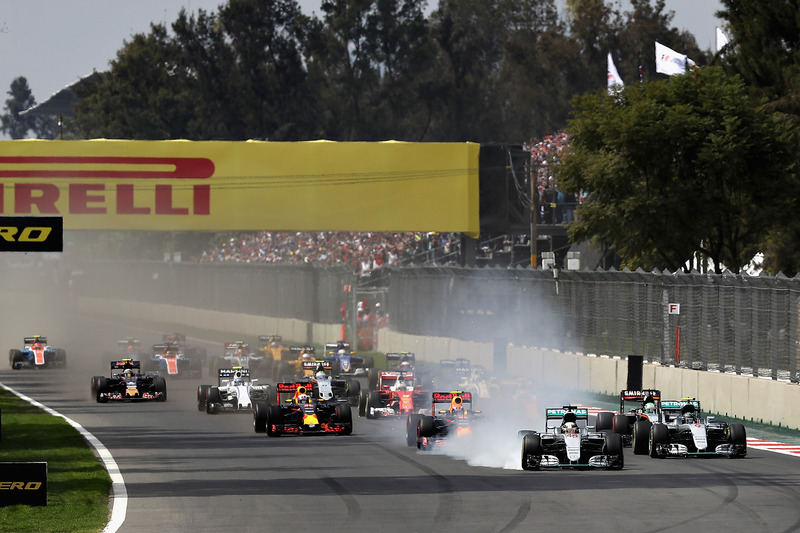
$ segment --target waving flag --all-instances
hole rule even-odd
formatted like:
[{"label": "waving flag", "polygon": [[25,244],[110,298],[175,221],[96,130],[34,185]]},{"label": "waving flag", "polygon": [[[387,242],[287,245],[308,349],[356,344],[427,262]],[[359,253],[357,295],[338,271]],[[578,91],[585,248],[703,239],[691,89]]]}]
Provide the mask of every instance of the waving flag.
[{"label": "waving flag", "polygon": [[677,52],[655,41],[656,72],[670,75],[675,75],[684,74],[688,66],[696,64],[685,55]]},{"label": "waving flag", "polygon": [[607,80],[608,90],[609,94],[612,94],[620,89],[624,86],[624,82],[619,75],[615,65],[613,61],[611,53],[609,52],[607,61],[608,65],[607,70],[608,68]]}]

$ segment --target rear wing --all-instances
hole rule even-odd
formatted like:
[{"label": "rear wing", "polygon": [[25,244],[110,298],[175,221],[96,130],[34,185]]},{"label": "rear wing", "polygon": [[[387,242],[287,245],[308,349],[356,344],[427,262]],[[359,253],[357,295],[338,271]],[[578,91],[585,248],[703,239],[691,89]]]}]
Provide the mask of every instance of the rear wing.
[{"label": "rear wing", "polygon": [[689,405],[693,405],[698,414],[701,410],[700,402],[697,400],[689,398],[685,398],[680,400],[665,400],[661,402],[661,406],[663,410],[668,411],[680,411],[684,406]]},{"label": "rear wing", "polygon": [[186,343],[186,338],[185,334],[175,333],[171,334],[162,334],[162,340],[164,344],[171,343]]},{"label": "rear wing", "polygon": [[561,408],[547,408],[545,415],[545,430],[548,431],[561,425],[562,422],[568,413],[574,415],[575,423],[583,422],[583,426],[588,425],[588,408],[579,408],[576,406],[564,406]]},{"label": "rear wing", "polygon": [[351,347],[349,343],[345,342],[338,342],[334,343],[325,343],[325,353],[336,353],[340,349],[344,349],[348,354],[351,350]]},{"label": "rear wing", "polygon": [[141,367],[139,360],[124,359],[119,361],[111,361],[111,370],[120,370],[135,369],[138,371]]},{"label": "rear wing", "polygon": [[436,405],[444,403],[451,404],[455,401],[457,403],[472,404],[472,397],[471,392],[461,391],[452,391],[450,392],[432,392],[432,402],[434,410]]},{"label": "rear wing", "polygon": [[167,344],[154,344],[152,348],[154,352],[162,352],[166,350],[167,346]]},{"label": "rear wing", "polygon": [[313,383],[299,382],[284,382],[276,384],[276,400],[279,405],[286,400],[292,399],[301,394],[306,394],[313,397],[316,397],[316,391],[314,391]]},{"label": "rear wing", "polygon": [[313,361],[303,361],[302,366],[304,370],[315,370],[321,368],[326,371],[330,373],[333,367],[332,361],[328,360],[315,360]]},{"label": "rear wing", "polygon": [[250,378],[250,370],[246,368],[238,367],[234,367],[232,368],[218,369],[218,375],[219,379],[230,379],[236,376],[237,372],[239,375],[239,377],[246,378]]},{"label": "rear wing", "polygon": [[454,370],[456,366],[456,361],[449,359],[444,359],[440,360],[440,369],[445,370]]},{"label": "rear wing", "polygon": [[250,353],[250,349],[249,344],[242,341],[236,341],[238,342],[225,343],[225,347],[224,350],[225,354],[231,353],[241,348],[248,354]]},{"label": "rear wing", "polygon": [[412,366],[415,365],[415,353],[409,352],[389,352],[391,353],[386,353],[387,369],[394,368],[398,368],[404,362],[409,362]]},{"label": "rear wing", "polygon": [[127,348],[129,346],[134,346],[138,347],[141,346],[141,341],[138,339],[133,338],[129,339],[122,339],[117,341],[118,346],[121,347]]},{"label": "rear wing", "polygon": [[656,405],[656,408],[660,410],[661,406],[661,394],[660,390],[652,389],[643,389],[639,390],[622,390],[620,393],[620,413],[625,412],[625,402],[637,402],[642,405],[646,399],[651,398]]},{"label": "rear wing", "polygon": [[36,336],[26,337],[24,337],[24,343],[25,345],[29,345],[38,342],[43,344],[47,344],[47,340],[46,337],[45,337],[37,335]]},{"label": "rear wing", "polygon": [[315,354],[317,352],[313,346],[291,346],[289,349],[292,354],[296,355],[300,355],[304,351],[311,354]]},{"label": "rear wing", "polygon": [[460,358],[455,360],[455,372],[460,375],[471,375],[471,364],[470,359]]},{"label": "rear wing", "polygon": [[258,340],[262,343],[268,343],[274,341],[280,343],[282,342],[282,337],[279,335],[259,335]]}]

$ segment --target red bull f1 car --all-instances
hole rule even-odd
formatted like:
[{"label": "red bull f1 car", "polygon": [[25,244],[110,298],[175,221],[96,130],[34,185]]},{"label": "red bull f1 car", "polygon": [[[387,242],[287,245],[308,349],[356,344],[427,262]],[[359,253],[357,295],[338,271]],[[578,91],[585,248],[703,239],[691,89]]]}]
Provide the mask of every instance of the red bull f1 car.
[{"label": "red bull f1 car", "polygon": [[309,379],[291,383],[278,383],[276,387],[276,402],[271,405],[266,402],[256,402],[253,412],[254,416],[254,429],[256,433],[265,433],[269,436],[326,434],[331,435],[351,435],[353,427],[351,409],[349,403],[337,401],[334,397],[329,380],[322,377],[314,380]]},{"label": "red bull f1 car", "polygon": [[714,420],[714,416],[703,417],[699,402],[693,398],[685,398],[680,400],[662,401],[661,405],[664,413],[664,422],[653,423],[650,434],[649,445],[649,455],[655,458],[697,456],[724,456],[732,458],[743,458],[747,454],[746,431],[741,423],[728,423]]},{"label": "red bull f1 car", "polygon": [[9,352],[9,363],[12,369],[17,370],[29,368],[66,368],[67,364],[66,354],[65,350],[51,347],[47,343],[46,337],[36,335],[29,337],[24,337],[24,347],[20,350],[12,348]]},{"label": "red bull f1 car", "polygon": [[471,435],[476,421],[482,419],[482,411],[472,410],[472,393],[463,391],[454,391],[450,392],[433,392],[431,414],[410,414],[407,419],[406,437],[408,446],[416,445],[419,450],[433,449],[447,444],[450,439],[467,437]]},{"label": "red bull f1 car", "polygon": [[110,401],[155,401],[164,402],[167,398],[166,380],[161,376],[144,374],[140,372],[140,361],[128,359],[111,362],[111,377],[94,376],[91,381],[91,395],[99,403],[106,403]]},{"label": "red bull f1 car", "polygon": [[538,470],[542,468],[589,468],[623,469],[624,459],[621,435],[613,432],[598,432],[588,427],[588,409],[574,406],[564,406],[560,408],[546,408],[545,430],[542,434],[530,429],[518,432],[522,438],[521,465],[523,470]]}]

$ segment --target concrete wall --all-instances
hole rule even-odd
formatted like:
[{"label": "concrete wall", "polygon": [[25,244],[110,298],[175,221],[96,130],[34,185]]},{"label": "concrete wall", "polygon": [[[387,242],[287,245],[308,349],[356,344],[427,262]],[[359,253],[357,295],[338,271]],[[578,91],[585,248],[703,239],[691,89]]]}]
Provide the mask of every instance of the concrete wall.
[{"label": "concrete wall", "polygon": [[[645,363],[643,370],[643,387],[660,389],[665,398],[696,397],[706,411],[800,430],[800,385],[746,376],[691,370]],[[282,319],[144,303],[91,298],[80,298],[79,308],[118,316],[148,317],[154,320],[251,336],[275,332],[288,339],[322,344],[341,337],[341,326],[337,324],[316,324],[294,319]],[[507,345],[507,374],[530,376],[535,383],[557,383],[566,380],[576,384],[578,390],[617,396],[627,385],[627,360],[591,354],[567,353],[533,347]],[[494,348],[492,344],[437,337],[407,335],[388,330],[380,330],[378,342],[381,351],[412,351],[420,361],[437,362],[442,359],[466,358],[491,370],[494,365]]]}]

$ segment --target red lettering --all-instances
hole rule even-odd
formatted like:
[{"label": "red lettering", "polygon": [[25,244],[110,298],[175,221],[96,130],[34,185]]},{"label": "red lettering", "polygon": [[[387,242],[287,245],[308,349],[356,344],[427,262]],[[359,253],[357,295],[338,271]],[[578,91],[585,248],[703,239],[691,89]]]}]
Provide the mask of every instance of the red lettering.
[{"label": "red lettering", "polygon": [[90,207],[88,203],[105,202],[105,196],[101,195],[90,195],[90,191],[105,191],[105,184],[69,184],[69,214],[106,214],[108,210],[104,207]]},{"label": "red lettering", "polygon": [[172,205],[172,185],[155,185],[155,214],[160,215],[185,215],[189,214],[189,208],[177,208]]},{"label": "red lettering", "polygon": [[198,215],[210,215],[210,185],[195,185],[193,188],[193,214]]},{"label": "red lettering", "polygon": [[134,206],[134,185],[130,184],[119,184],[117,187],[117,214],[141,214],[145,215],[150,214],[150,207],[138,207]]},{"label": "red lettering", "polygon": [[40,214],[58,214],[59,212],[55,204],[58,199],[60,194],[57,186],[50,184],[37,184],[17,183],[15,186],[15,214],[28,214],[32,213],[32,206],[36,206]]}]

